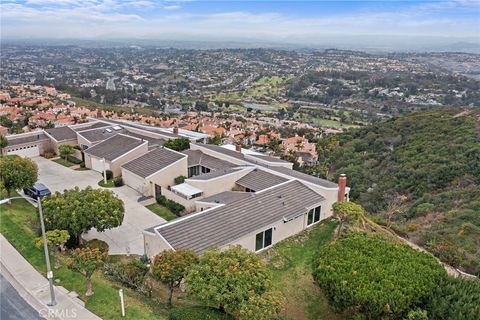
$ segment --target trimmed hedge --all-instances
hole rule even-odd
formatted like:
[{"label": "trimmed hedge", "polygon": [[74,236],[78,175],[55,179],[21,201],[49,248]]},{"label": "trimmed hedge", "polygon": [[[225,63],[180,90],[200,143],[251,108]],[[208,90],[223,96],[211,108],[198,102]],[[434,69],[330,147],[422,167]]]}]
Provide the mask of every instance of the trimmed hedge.
[{"label": "trimmed hedge", "polygon": [[175,184],[180,184],[184,183],[184,182],[186,178],[185,176],[179,176],[174,179]]},{"label": "trimmed hedge", "polygon": [[67,155],[67,161],[68,161],[75,164],[81,164],[82,162],[82,160],[80,160],[77,158],[71,155]]},{"label": "trimmed hedge", "polygon": [[192,307],[188,307],[176,308],[172,309],[169,313],[169,320],[232,320],[234,319],[231,315],[223,313],[217,309],[209,307],[201,306],[194,306]]},{"label": "trimmed hedge", "polygon": [[157,196],[156,199],[157,203],[167,208],[175,214],[178,214],[184,210],[185,208],[184,206],[174,201],[167,199],[165,196],[161,195],[159,196]]}]

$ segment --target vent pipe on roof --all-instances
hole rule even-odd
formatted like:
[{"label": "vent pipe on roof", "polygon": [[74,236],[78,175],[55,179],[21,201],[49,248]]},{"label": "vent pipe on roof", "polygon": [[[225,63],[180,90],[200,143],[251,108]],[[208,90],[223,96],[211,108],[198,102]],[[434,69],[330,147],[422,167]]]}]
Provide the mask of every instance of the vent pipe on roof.
[{"label": "vent pipe on roof", "polygon": [[242,151],[242,146],[240,144],[236,144],[236,151],[241,153]]},{"label": "vent pipe on roof", "polygon": [[173,134],[177,136],[178,136],[179,131],[178,133],[178,127],[175,126],[173,129]]},{"label": "vent pipe on roof", "polygon": [[337,201],[340,202],[341,202],[345,201],[346,197],[346,191],[347,179],[345,174],[341,174],[338,181],[338,188],[339,186],[338,193],[338,197]]}]

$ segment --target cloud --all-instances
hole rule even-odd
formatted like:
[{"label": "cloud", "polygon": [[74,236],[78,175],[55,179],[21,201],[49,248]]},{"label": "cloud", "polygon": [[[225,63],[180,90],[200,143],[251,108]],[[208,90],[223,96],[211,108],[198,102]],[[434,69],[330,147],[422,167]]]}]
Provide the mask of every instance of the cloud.
[{"label": "cloud", "polygon": [[[44,38],[48,37],[67,38],[157,38],[184,39],[221,39],[226,40],[251,39],[310,43],[326,37],[355,36],[365,35],[376,36],[382,35],[412,37],[424,36],[428,37],[479,38],[478,17],[457,17],[451,14],[437,14],[454,12],[454,10],[471,10],[478,5],[477,1],[460,0],[418,4],[396,11],[365,11],[347,14],[341,13],[315,16],[311,14],[307,17],[289,15],[288,12],[265,12],[255,13],[248,11],[227,11],[212,13],[198,13],[182,10],[186,1],[112,0],[89,0],[85,1],[63,0],[29,0],[25,2],[3,2],[1,11],[2,29],[2,36],[10,38]],[[209,6],[214,6],[216,2],[210,2]]]}]

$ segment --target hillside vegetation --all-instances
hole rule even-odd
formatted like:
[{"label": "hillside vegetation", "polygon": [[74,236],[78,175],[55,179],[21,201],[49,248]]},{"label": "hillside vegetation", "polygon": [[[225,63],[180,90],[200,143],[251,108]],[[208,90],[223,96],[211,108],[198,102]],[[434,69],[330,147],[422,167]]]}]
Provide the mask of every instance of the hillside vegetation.
[{"label": "hillside vegetation", "polygon": [[319,142],[319,149],[323,154],[321,168],[330,168],[331,178],[335,178],[340,173],[347,173],[351,189],[351,198],[360,203],[381,222],[389,225],[398,232],[408,236],[415,242],[423,246],[443,260],[470,273],[480,274],[480,110],[445,109],[430,112],[420,113],[357,129],[352,129],[342,135]]}]

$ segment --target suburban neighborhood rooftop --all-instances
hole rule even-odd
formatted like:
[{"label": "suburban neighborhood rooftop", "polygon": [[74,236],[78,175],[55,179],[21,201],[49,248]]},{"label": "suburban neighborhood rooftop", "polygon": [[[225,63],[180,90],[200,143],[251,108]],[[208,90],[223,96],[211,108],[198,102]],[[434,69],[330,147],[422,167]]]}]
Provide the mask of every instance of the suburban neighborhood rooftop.
[{"label": "suburban neighborhood rooftop", "polygon": [[127,170],[139,176],[144,178],[149,176],[170,165],[186,156],[179,153],[166,148],[160,147],[149,152],[123,165],[122,167]]},{"label": "suburban neighborhood rooftop", "polygon": [[103,158],[106,160],[113,160],[131,150],[139,146],[145,142],[140,139],[121,134],[117,134],[104,141],[97,144],[92,147],[85,150],[85,153],[89,154],[98,158]]},{"label": "suburban neighborhood rooftop", "polygon": [[191,215],[153,228],[174,248],[189,248],[199,253],[212,246],[220,246],[228,244],[242,236],[266,226],[281,219],[292,219],[307,212],[312,207],[321,203],[326,199],[299,181],[294,180],[259,193],[250,193],[249,199],[241,198],[222,206]]}]

